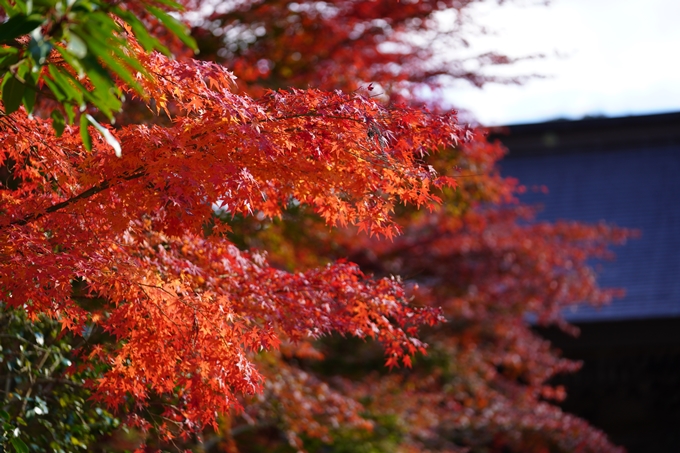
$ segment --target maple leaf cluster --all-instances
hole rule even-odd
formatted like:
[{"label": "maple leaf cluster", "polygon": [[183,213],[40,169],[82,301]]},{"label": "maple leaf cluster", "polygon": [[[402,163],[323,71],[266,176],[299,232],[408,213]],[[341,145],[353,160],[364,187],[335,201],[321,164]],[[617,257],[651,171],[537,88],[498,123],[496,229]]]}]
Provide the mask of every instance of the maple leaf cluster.
[{"label": "maple leaf cluster", "polygon": [[[336,331],[376,339],[384,344],[390,367],[424,347],[413,335],[415,326],[437,321],[438,311],[409,307],[398,279],[369,280],[354,266],[345,262],[300,274],[272,269],[261,255],[240,252],[214,230],[207,238],[203,228],[212,221],[215,204],[232,214],[278,216],[289,203],[309,205],[330,225],[354,224],[372,233],[392,236],[397,230],[390,216],[395,203],[430,204],[436,200],[431,189],[444,183],[419,160],[429,151],[455,143],[462,133],[453,116],[436,117],[410,108],[389,109],[362,96],[312,90],[271,92],[259,100],[232,93],[233,77],[224,67],[211,63],[174,60],[129,44],[151,78],[140,79],[148,102],[153,99],[157,113],[174,111],[172,126],[128,125],[93,137],[88,147],[79,128],[66,125],[59,136],[52,133],[50,122],[21,110],[1,119],[0,163],[11,176],[0,190],[0,284],[3,307],[23,308],[33,320],[45,314],[59,321],[68,331],[81,332],[89,325],[99,326],[116,340],[109,345],[95,348],[84,357],[106,364],[106,372],[92,384],[95,398],[114,408],[125,406],[130,413],[145,406],[151,395],[180,397],[181,404],[167,409],[164,416],[187,426],[187,433],[216,422],[215,416],[240,406],[235,396],[261,391],[262,379],[250,355],[277,347],[282,338],[292,342]],[[84,282],[84,296],[107,301],[94,311],[73,298],[73,282]],[[120,153],[112,153],[110,136],[123,145]],[[54,75],[40,73],[38,85]],[[161,434],[171,434],[161,425]]]},{"label": "maple leaf cluster", "polygon": [[[476,53],[469,51],[470,40],[487,31],[472,19],[473,8],[484,0],[429,0],[390,2],[380,1],[335,0],[326,2],[300,2],[288,0],[269,0],[265,1],[238,1],[228,7],[219,5],[193,28],[192,32],[201,51],[198,56],[227,64],[239,78],[239,87],[258,96],[268,89],[295,86],[354,91],[370,83],[378,94],[397,102],[424,102],[435,107],[443,92],[452,82],[463,80],[480,87],[488,83],[520,83],[531,76],[509,77],[499,76],[488,69],[534,56],[515,58],[496,52]],[[466,57],[462,57],[462,50],[468,50]]]},{"label": "maple leaf cluster", "polygon": [[[26,1],[4,11],[13,29],[1,33],[4,113],[0,118],[0,307],[8,318],[58,323],[68,341],[79,346],[70,356],[74,363],[52,385],[77,385],[91,392],[90,403],[116,411],[127,427],[139,429],[139,438],[124,449],[215,446],[225,450],[342,448],[399,451],[616,451],[602,433],[548,402],[562,398],[565,390],[548,384],[554,374],[575,370],[579,364],[563,359],[529,328],[526,313],[570,331],[560,314],[564,307],[580,302],[605,303],[616,293],[598,288],[588,259],[607,256],[607,245],[623,241],[630,233],[603,225],[533,224],[531,209],[514,204],[518,182],[501,177],[495,165],[505,150],[457,121],[454,113],[435,114],[418,106],[424,102],[441,112],[444,107],[419,95],[436,92],[446,78],[465,79],[479,85],[495,79],[461,61],[437,59],[435,42],[460,43],[470,2],[436,1],[370,1],[294,2],[284,0],[218,2],[207,16],[201,2],[82,2],[66,15],[55,2],[44,2],[47,16],[30,15]],[[194,17],[193,39],[168,11],[183,5]],[[34,385],[6,402],[22,421]],[[110,40],[74,18],[94,17],[113,32]],[[483,55],[474,60],[482,66],[512,62],[501,55]],[[193,60],[184,46],[195,38],[204,61]],[[457,26],[443,31],[440,13],[455,14]],[[77,42],[92,33],[83,53]],[[47,355],[30,363],[40,370]],[[352,343],[345,336],[377,340]],[[115,116],[116,125],[101,125]]]},{"label": "maple leaf cluster", "polygon": [[[271,260],[285,266],[315,267],[328,258],[347,257],[365,271],[377,276],[402,275],[413,306],[441,308],[445,321],[427,329],[420,336],[429,345],[426,356],[417,356],[412,368],[384,375],[375,367],[381,352],[369,344],[355,344],[349,349],[335,342],[323,342],[317,347],[320,355],[296,359],[305,370],[311,369],[355,400],[362,401],[369,421],[374,423],[377,416],[398,415],[400,439],[399,448],[408,451],[481,451],[494,445],[513,451],[621,451],[610,443],[605,434],[557,407],[568,391],[550,382],[558,374],[578,371],[580,362],[565,359],[532,329],[532,325],[554,325],[574,335],[578,330],[564,320],[562,311],[578,303],[604,304],[621,294],[620,290],[599,288],[590,260],[611,258],[608,245],[624,243],[632,232],[604,224],[586,225],[573,222],[534,222],[535,209],[515,203],[513,195],[522,190],[515,180],[502,178],[494,164],[503,153],[499,145],[486,143],[481,134],[454,150],[432,156],[428,161],[443,174],[456,175],[460,190],[443,192],[444,203],[431,211],[402,208],[394,216],[403,227],[401,235],[388,242],[347,230],[327,231],[315,217],[296,210],[286,213],[281,221],[236,225],[232,235],[247,237],[246,244],[269,248]],[[261,420],[277,418],[273,411]]]}]

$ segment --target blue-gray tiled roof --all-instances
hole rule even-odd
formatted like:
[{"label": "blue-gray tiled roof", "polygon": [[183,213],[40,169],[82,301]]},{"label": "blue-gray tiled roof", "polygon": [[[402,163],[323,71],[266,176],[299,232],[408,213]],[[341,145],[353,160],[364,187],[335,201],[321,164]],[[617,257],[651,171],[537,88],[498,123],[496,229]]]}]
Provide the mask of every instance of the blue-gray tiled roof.
[{"label": "blue-gray tiled roof", "polygon": [[[588,134],[579,135],[577,122],[565,123],[545,123],[541,132],[541,125],[511,126],[508,138],[500,137],[510,149],[509,156],[501,162],[502,174],[516,177],[528,188],[545,185],[549,191],[548,195],[530,190],[520,198],[524,203],[544,205],[539,220],[569,219],[593,223],[601,221],[640,230],[643,236],[615,249],[616,261],[601,263],[600,284],[605,287],[623,287],[628,295],[601,309],[583,306],[564,314],[573,322],[615,320],[680,316],[680,141],[669,140],[668,130],[663,140],[640,139],[648,127],[640,127],[637,132],[638,140],[631,139],[624,143],[607,143],[607,136],[617,137],[616,128],[626,127],[628,134],[633,127],[634,118],[585,121]],[[658,115],[663,120],[672,119],[670,126],[680,137],[680,116]],[[536,139],[530,147],[525,137],[533,134]],[[602,122],[603,134],[597,135],[597,121]],[[516,142],[511,138],[513,133],[517,133]],[[641,118],[648,123],[651,116]],[[593,146],[593,137],[599,138]]]}]

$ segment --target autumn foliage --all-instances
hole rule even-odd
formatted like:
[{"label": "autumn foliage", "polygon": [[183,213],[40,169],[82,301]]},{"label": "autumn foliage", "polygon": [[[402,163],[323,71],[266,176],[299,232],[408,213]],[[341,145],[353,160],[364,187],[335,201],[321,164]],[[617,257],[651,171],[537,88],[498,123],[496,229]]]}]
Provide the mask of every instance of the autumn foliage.
[{"label": "autumn foliage", "polygon": [[[548,383],[559,372],[573,371],[579,366],[563,359],[530,329],[526,315],[570,329],[559,314],[566,305],[608,302],[615,293],[598,288],[588,260],[607,256],[607,245],[626,239],[627,232],[606,225],[535,224],[532,209],[515,204],[518,182],[500,177],[494,165],[504,152],[421,94],[438,90],[447,78],[465,78],[479,85],[494,79],[479,72],[463,71],[462,63],[436,60],[431,43],[416,40],[436,33],[438,11],[457,12],[460,24],[465,24],[465,7],[460,2],[403,2],[398,7],[387,1],[288,2],[288,1],[238,2],[220,6],[193,30],[203,62],[189,58],[180,41],[192,43],[162,9],[172,2],[115,2],[115,38],[123,53],[97,53],[96,71],[77,76],[67,35],[48,34],[67,23],[43,22],[41,43],[51,43],[37,71],[30,70],[36,94],[35,106],[2,93],[6,102],[19,102],[0,118],[0,303],[3,311],[17,310],[33,321],[60,323],[64,337],[78,346],[62,378],[80,379],[92,403],[116,412],[126,425],[140,430],[131,449],[145,442],[151,447],[180,449],[197,444],[222,451],[292,448],[313,450],[322,444],[357,451],[605,451],[615,449],[600,432],[549,402],[561,399],[565,391]],[[3,45],[17,66],[21,58],[36,58],[21,35]],[[100,70],[109,71],[113,97],[83,94],[87,110],[77,104],[78,93],[101,93]],[[30,79],[6,67],[4,87]],[[17,417],[28,417],[21,398],[6,401]],[[511,60],[495,54],[477,58],[481,64],[504,64]],[[123,110],[107,115],[105,110],[120,101]],[[357,337],[376,341],[350,343],[340,337]],[[102,126],[108,116],[119,121],[111,126]],[[182,2],[190,10],[201,2]],[[457,43],[453,29],[445,35]]]}]

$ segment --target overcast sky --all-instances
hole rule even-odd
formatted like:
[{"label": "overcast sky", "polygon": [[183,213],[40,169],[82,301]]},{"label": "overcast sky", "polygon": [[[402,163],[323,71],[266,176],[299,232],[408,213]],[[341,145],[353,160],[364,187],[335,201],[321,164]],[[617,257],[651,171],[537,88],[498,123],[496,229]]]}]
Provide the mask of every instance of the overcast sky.
[{"label": "overcast sky", "polygon": [[680,0],[553,0],[549,6],[526,6],[508,5],[479,8],[475,15],[481,23],[497,31],[496,36],[480,38],[473,44],[480,50],[495,50],[515,56],[536,53],[549,54],[548,58],[516,65],[507,69],[517,74],[534,72],[544,74],[550,78],[530,81],[524,86],[488,86],[481,90],[461,84],[450,91],[449,98],[455,105],[470,110],[481,123],[488,125],[513,124],[544,121],[559,118],[577,119],[589,115],[623,116],[628,115],[680,111]]}]

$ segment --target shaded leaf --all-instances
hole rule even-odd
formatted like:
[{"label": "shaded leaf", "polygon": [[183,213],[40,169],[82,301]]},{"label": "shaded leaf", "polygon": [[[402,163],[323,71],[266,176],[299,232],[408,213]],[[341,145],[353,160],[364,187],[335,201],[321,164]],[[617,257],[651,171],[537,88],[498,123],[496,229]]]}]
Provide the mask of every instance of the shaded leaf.
[{"label": "shaded leaf", "polygon": [[54,81],[59,87],[62,93],[64,93],[65,97],[78,105],[84,105],[84,94],[87,90],[80,89],[72,84],[67,74],[57,67],[53,65],[49,65],[48,70]]},{"label": "shaded leaf", "polygon": [[3,81],[2,88],[2,98],[6,114],[10,114],[16,111],[21,104],[24,95],[25,85],[18,80],[8,71]]},{"label": "shaded leaf", "polygon": [[0,68],[5,68],[16,63],[19,59],[19,50],[13,47],[5,47],[0,49]]},{"label": "shaded leaf", "polygon": [[19,438],[14,437],[9,440],[17,453],[29,453],[29,450],[27,445]]},{"label": "shaded leaf", "polygon": [[19,14],[9,18],[6,22],[0,24],[0,43],[4,43],[9,42],[20,36],[25,35],[36,29],[38,27],[44,22],[44,17],[37,15],[33,15],[27,16]]},{"label": "shaded leaf", "polygon": [[62,135],[65,128],[65,119],[62,113],[56,109],[52,111],[50,116],[52,120],[52,126],[55,131],[57,137],[60,137]]}]

